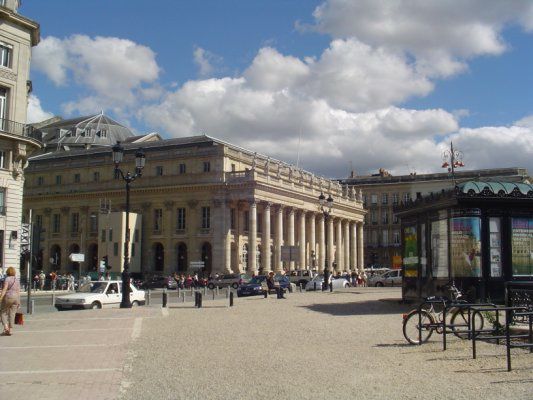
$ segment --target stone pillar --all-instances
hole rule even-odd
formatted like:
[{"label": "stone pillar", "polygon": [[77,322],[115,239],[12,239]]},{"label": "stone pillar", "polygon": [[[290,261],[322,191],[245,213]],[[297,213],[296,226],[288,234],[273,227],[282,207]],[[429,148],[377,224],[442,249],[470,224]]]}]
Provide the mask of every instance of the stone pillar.
[{"label": "stone pillar", "polygon": [[[293,246],[295,245],[295,212],[293,208],[292,207],[289,211],[288,216],[288,245]],[[290,261],[288,264],[288,271],[293,270],[295,269],[295,265],[294,261]]]},{"label": "stone pillar", "polygon": [[364,223],[361,222],[357,223],[357,261],[358,269],[362,272],[364,268],[363,237],[363,224]]},{"label": "stone pillar", "polygon": [[332,266],[334,258],[334,239],[333,218],[331,215],[327,220],[327,247],[327,267],[331,274],[332,270]]},{"label": "stone pillar", "polygon": [[[171,274],[178,270],[177,269],[175,250],[175,243],[173,243],[173,235],[175,231],[174,201],[165,201],[164,204],[165,209],[165,213],[163,219],[164,224],[163,227],[163,235],[166,236],[165,245],[165,264],[164,269],[167,273]],[[134,233],[134,228],[132,230]],[[215,205],[216,208],[216,202]]]},{"label": "stone pillar", "polygon": [[309,225],[308,223],[309,231],[309,244],[308,259],[308,263],[309,269],[317,268],[317,265],[313,265],[313,254],[315,257],[315,264],[317,259],[316,246],[316,240],[315,229],[316,217],[314,213],[311,213],[309,219]]},{"label": "stone pillar", "polygon": [[335,270],[338,271],[343,271],[344,269],[344,262],[343,241],[342,220],[338,219],[336,223],[336,235],[337,241],[336,246],[336,260],[337,266]]},{"label": "stone pillar", "polygon": [[319,217],[318,228],[319,244],[318,259],[317,257],[318,263],[318,271],[323,272],[325,264],[326,255],[325,226],[325,219],[322,213]]},{"label": "stone pillar", "polygon": [[270,207],[270,203],[266,203],[263,210],[263,225],[262,248],[262,268],[264,273],[270,272],[271,267],[271,259],[270,244],[271,228],[270,221],[271,223]]},{"label": "stone pillar", "polygon": [[278,272],[282,270],[281,255],[281,247],[283,244],[283,208],[280,204],[276,211],[277,223],[276,221],[275,243],[274,254],[275,258],[274,265],[275,272]]},{"label": "stone pillar", "polygon": [[349,224],[350,228],[350,242],[351,252],[350,264],[353,270],[356,271],[358,270],[357,248],[357,225],[354,221]]},{"label": "stone pillar", "polygon": [[343,245],[344,253],[344,269],[348,271],[352,269],[353,268],[351,264],[350,263],[350,232],[349,225],[350,225],[348,220],[343,221],[344,228],[344,232],[343,237],[344,241]]},{"label": "stone pillar", "polygon": [[249,226],[249,249],[248,253],[249,261],[249,270],[248,272],[252,275],[257,273],[257,205],[255,200],[251,200],[249,208],[249,219],[250,217]]},{"label": "stone pillar", "polygon": [[307,267],[308,265],[306,261],[306,214],[304,210],[301,210],[299,216],[299,260],[297,268],[300,269],[308,269]]},{"label": "stone pillar", "polygon": [[224,226],[223,230],[224,238],[224,273],[232,273],[231,263],[232,265],[231,252],[231,244],[232,240],[231,235],[231,203],[226,201],[224,205],[223,213],[224,217]]}]

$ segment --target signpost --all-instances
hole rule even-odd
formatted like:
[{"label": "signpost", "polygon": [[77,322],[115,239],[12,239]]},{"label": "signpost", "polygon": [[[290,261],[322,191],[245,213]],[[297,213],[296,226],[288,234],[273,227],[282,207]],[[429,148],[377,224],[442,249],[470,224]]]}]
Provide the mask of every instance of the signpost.
[{"label": "signpost", "polygon": [[281,246],[281,261],[287,261],[285,262],[296,261],[300,261],[299,246]]},{"label": "signpost", "polygon": [[193,270],[200,270],[204,268],[205,264],[203,261],[191,261],[190,264],[190,269]]},{"label": "signpost", "polygon": [[71,253],[69,256],[70,261],[75,262],[84,262],[85,260],[85,255],[82,253]]}]

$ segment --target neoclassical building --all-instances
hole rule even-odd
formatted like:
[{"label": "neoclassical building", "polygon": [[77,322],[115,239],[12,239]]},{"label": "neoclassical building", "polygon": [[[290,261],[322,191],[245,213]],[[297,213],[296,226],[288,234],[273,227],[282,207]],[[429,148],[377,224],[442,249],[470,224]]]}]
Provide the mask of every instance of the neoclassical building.
[{"label": "neoclassical building", "polygon": [[[364,212],[361,194],[342,186],[338,182],[319,177],[283,162],[207,136],[198,136],[163,140],[156,134],[136,136],[124,129],[119,129],[125,152],[122,168],[133,172],[135,151],[142,146],[146,156],[146,166],[141,176],[131,186],[131,212],[141,216],[140,232],[132,232],[130,254],[140,260],[140,271],[168,273],[189,270],[194,266],[203,265],[207,272],[259,272],[299,269],[323,269],[327,250],[329,264],[339,271],[363,268],[363,226]],[[116,218],[125,218],[125,183],[115,178],[111,147],[117,139],[109,125],[117,122],[101,119],[97,126],[85,123],[97,116],[74,120],[53,122],[40,128],[48,151],[31,158],[27,173],[24,210],[33,209],[34,222],[42,226],[39,263],[44,270],[56,269],[76,271],[80,268],[69,261],[69,254],[80,252],[87,256],[81,267],[82,272],[94,270],[103,256],[117,257],[111,266],[118,272],[122,263],[122,243],[124,224],[116,222]],[[317,202],[321,192],[334,199],[331,215],[326,222]],[[108,213],[114,216],[114,232],[109,232],[103,217]],[[101,139],[104,130],[107,143]],[[293,258],[288,259],[289,248]]]},{"label": "neoclassical building", "polygon": [[19,0],[5,0],[0,2],[0,268],[12,266],[18,269],[20,264],[21,244],[23,237],[21,227],[23,189],[24,181],[24,169],[29,155],[40,148],[40,142],[32,136],[32,131],[26,125],[26,118],[28,102],[28,95],[31,89],[31,81],[29,81],[29,68],[31,56],[31,48],[39,43],[40,37],[40,29],[37,23],[22,16],[17,12]]}]

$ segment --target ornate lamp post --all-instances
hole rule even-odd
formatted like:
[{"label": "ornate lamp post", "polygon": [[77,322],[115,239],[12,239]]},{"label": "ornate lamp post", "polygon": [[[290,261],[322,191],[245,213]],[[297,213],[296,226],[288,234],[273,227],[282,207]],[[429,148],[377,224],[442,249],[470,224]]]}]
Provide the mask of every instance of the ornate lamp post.
[{"label": "ornate lamp post", "polygon": [[142,171],[145,165],[145,154],[141,147],[135,152],[135,173],[131,174],[130,172],[124,173],[119,167],[124,155],[124,149],[118,141],[112,148],[113,160],[115,167],[115,176],[118,180],[120,176],[126,183],[126,230],[124,248],[124,262],[122,276],[122,298],[120,306],[122,308],[131,308],[132,306],[130,299],[130,286],[129,263],[130,265],[129,254],[130,233],[129,224],[130,200],[130,184],[138,177],[142,177]]},{"label": "ornate lamp post", "polygon": [[[325,254],[324,276],[324,282],[322,287],[322,291],[327,290],[329,280],[328,259],[328,223],[329,217],[331,213],[333,205],[333,198],[329,194],[327,200],[322,191],[318,198],[319,204],[319,209],[323,214],[324,218],[325,230]],[[329,289],[332,290],[332,285]]]},{"label": "ornate lamp post", "polygon": [[461,151],[454,149],[452,141],[449,149],[445,150],[442,154],[443,163],[441,168],[447,168],[448,172],[451,173],[454,184],[456,184],[455,175],[455,168],[464,167],[465,165],[462,160],[463,160],[463,154]]}]

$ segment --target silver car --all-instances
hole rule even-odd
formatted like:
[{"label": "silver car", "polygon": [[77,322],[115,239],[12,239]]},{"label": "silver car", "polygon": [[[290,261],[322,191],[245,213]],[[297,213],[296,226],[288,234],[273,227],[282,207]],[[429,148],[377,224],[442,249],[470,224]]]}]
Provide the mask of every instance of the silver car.
[{"label": "silver car", "polygon": [[402,286],[403,270],[398,269],[396,270],[392,270],[385,273],[381,275],[374,275],[368,279],[368,286],[374,286],[378,287],[389,286]]},{"label": "silver car", "polygon": [[224,274],[217,278],[211,279],[208,283],[207,287],[212,290],[216,287],[222,288],[225,287],[230,286],[236,290],[241,284],[246,283],[251,279],[248,275],[242,273],[240,274],[232,273],[234,274]]}]

